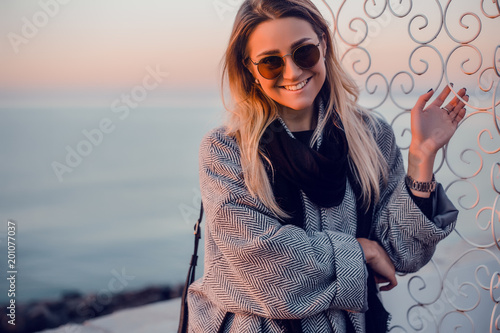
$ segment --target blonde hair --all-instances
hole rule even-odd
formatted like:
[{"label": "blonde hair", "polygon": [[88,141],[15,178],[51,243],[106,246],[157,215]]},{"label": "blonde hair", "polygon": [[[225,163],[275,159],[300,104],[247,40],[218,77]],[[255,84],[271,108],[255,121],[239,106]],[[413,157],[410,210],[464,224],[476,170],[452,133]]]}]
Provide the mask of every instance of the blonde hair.
[{"label": "blonde hair", "polygon": [[317,140],[327,121],[332,121],[331,113],[337,111],[342,121],[349,146],[349,160],[351,168],[361,186],[363,205],[367,210],[371,200],[378,201],[380,196],[380,178],[386,180],[387,164],[363,118],[367,118],[375,129],[373,116],[357,105],[359,91],[356,85],[342,68],[333,46],[332,37],[328,25],[314,4],[308,0],[245,0],[238,11],[233,27],[228,47],[223,60],[223,70],[222,91],[224,91],[224,81],[228,82],[233,104],[232,107],[225,106],[230,112],[227,122],[228,134],[236,136],[241,152],[241,162],[245,183],[251,195],[259,199],[279,217],[288,217],[287,213],[280,208],[275,199],[262,159],[269,161],[259,148],[259,143],[266,128],[278,117],[279,108],[277,103],[266,95],[259,85],[255,84],[254,78],[244,63],[248,60],[247,51],[247,42],[251,34],[258,25],[264,21],[281,18],[292,17],[303,19],[310,23],[319,39],[324,37],[327,43],[326,58],[326,80],[319,94],[325,98],[325,117],[317,126],[312,138],[313,142]]}]

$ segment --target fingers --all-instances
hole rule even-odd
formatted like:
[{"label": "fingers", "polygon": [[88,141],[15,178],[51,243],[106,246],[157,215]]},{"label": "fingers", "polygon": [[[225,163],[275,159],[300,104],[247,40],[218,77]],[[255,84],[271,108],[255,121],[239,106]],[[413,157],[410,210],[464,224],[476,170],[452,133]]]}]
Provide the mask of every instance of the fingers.
[{"label": "fingers", "polygon": [[465,88],[459,92],[460,100],[456,97],[457,103],[450,114],[453,120],[452,121],[458,124],[464,117],[466,113],[465,104],[465,103],[469,101],[469,96],[464,94],[467,92]]},{"label": "fingers", "polygon": [[[457,124],[460,123],[465,116],[466,112],[466,109],[464,108],[462,108],[458,113],[454,120]],[[468,95],[467,98],[468,100]]]},{"label": "fingers", "polygon": [[379,290],[382,291],[388,291],[392,289],[397,286],[397,281],[394,274],[394,278],[390,280],[388,284],[380,286]]},{"label": "fingers", "polygon": [[[439,108],[443,104],[450,93],[451,91],[451,87],[447,85],[433,102],[433,104],[437,105]],[[451,85],[452,86],[453,86],[452,82]]]},{"label": "fingers", "polygon": [[433,95],[434,94],[434,90],[432,89],[431,88],[428,92],[420,96],[415,105],[415,107],[421,110],[422,110],[426,107],[425,106],[430,99]]},{"label": "fingers", "polygon": [[457,96],[456,96],[445,106],[441,108],[447,112],[451,119],[452,123],[458,124],[464,117],[466,113],[465,106],[469,99],[469,97],[466,93],[466,88],[462,88],[457,92]]},{"label": "fingers", "polygon": [[466,94],[466,88],[463,88],[458,91],[457,96],[456,96],[447,104],[447,108],[448,108],[451,110],[456,109],[457,112],[462,109],[465,105],[464,101]]},{"label": "fingers", "polygon": [[393,288],[397,285],[397,281],[395,273],[395,268],[391,260],[384,249],[376,241],[372,241],[364,238],[359,238],[357,239],[361,246],[365,255],[367,263],[373,271],[375,275],[375,281],[378,283],[383,283],[388,282],[388,284],[381,287],[380,290],[389,290]]},{"label": "fingers", "polygon": [[376,284],[389,283],[378,288],[382,291],[387,291],[392,289],[398,285],[397,280],[395,275],[394,274],[393,279],[389,280],[388,278],[377,275],[375,275],[375,280]]}]

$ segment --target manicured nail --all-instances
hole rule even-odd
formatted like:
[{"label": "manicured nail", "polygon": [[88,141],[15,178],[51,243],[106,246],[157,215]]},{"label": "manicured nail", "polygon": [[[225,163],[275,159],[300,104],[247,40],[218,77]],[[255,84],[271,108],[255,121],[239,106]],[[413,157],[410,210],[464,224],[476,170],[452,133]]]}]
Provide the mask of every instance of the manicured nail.
[{"label": "manicured nail", "polygon": [[455,86],[454,85],[454,83],[450,83],[451,87]]},{"label": "manicured nail", "polygon": [[433,89],[432,87],[431,89],[429,89],[427,93],[431,92]]},{"label": "manicured nail", "polygon": [[465,88],[463,88],[465,93],[467,92],[467,88],[463,87]]}]

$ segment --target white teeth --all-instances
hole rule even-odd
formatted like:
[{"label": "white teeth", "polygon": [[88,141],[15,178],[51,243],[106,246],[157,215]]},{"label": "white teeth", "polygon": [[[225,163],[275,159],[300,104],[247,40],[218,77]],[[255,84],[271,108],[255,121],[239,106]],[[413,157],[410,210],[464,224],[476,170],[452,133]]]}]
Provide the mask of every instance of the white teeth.
[{"label": "white teeth", "polygon": [[285,89],[290,91],[294,91],[302,89],[306,84],[307,84],[308,80],[304,80],[304,81],[294,86],[284,86]]}]

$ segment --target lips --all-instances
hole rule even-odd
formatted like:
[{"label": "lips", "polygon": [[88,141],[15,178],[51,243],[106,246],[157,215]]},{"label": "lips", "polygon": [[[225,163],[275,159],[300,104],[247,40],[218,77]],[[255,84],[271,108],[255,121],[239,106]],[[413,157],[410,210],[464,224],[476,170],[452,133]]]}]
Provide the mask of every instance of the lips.
[{"label": "lips", "polygon": [[298,83],[294,85],[289,85],[279,86],[282,88],[288,91],[295,91],[303,89],[307,84],[310,80],[312,78],[309,78],[305,80]]}]

